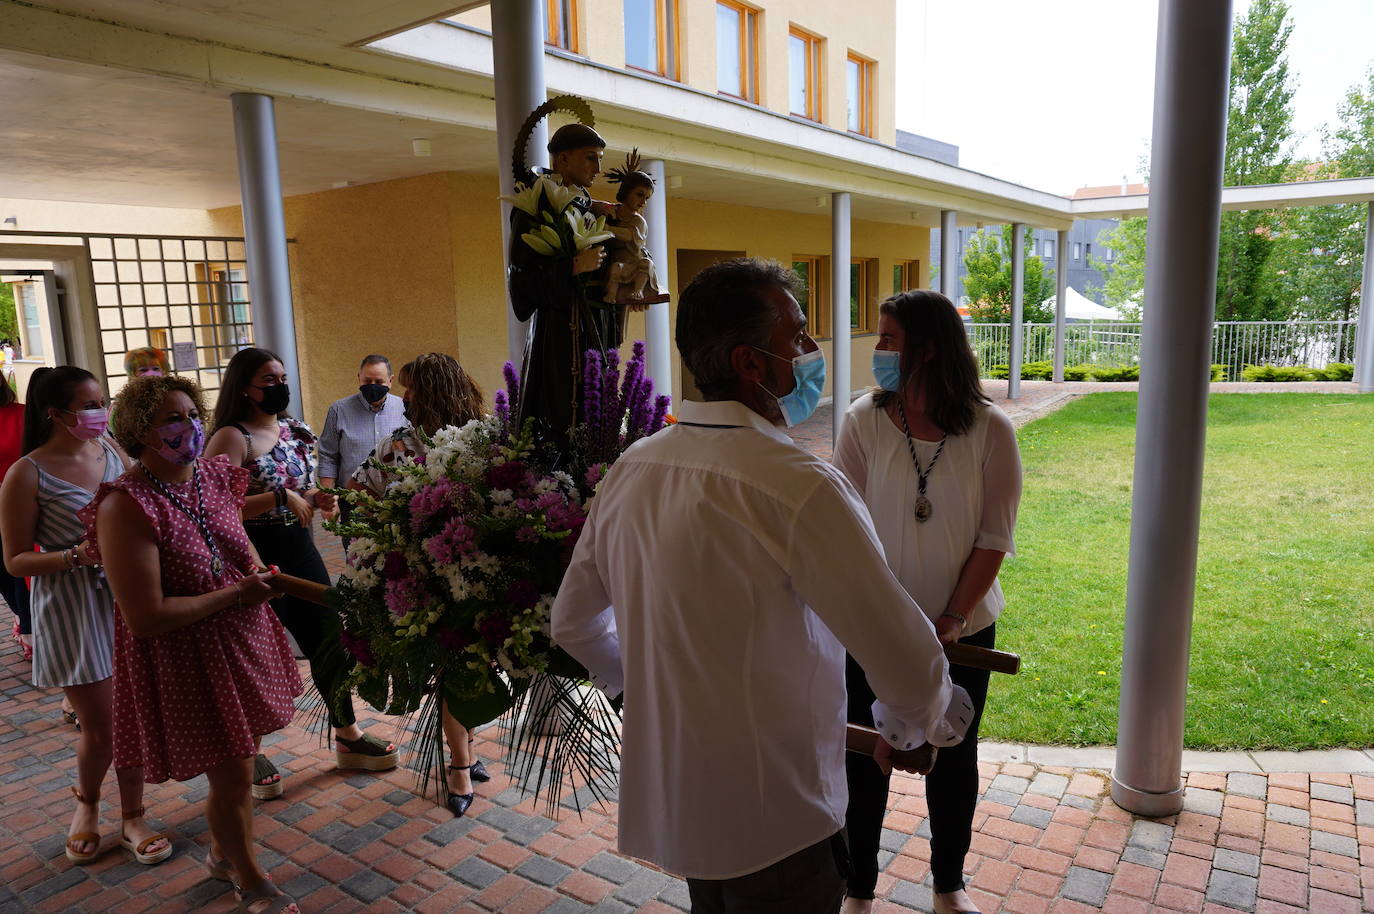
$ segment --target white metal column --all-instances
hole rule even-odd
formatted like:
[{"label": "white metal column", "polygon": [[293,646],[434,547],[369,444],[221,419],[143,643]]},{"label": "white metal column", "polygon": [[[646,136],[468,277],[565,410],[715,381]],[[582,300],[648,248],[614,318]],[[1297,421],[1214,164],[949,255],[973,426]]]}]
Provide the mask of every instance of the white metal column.
[{"label": "white metal column", "polygon": [[1362,295],[1357,327],[1357,340],[1355,360],[1355,378],[1360,393],[1374,393],[1374,200],[1368,204],[1364,252]]},{"label": "white metal column", "polygon": [[1056,239],[1056,263],[1055,267],[1056,297],[1054,335],[1053,372],[1053,382],[1064,382],[1065,352],[1065,334],[1068,280],[1069,234],[1068,230],[1059,230]]},{"label": "white metal column", "polygon": [[1117,805],[1141,815],[1162,816],[1179,812],[1184,804],[1181,771],[1185,704],[1196,572],[1227,103],[1231,13],[1231,1],[1160,0],[1153,117],[1151,211],[1149,219],[1129,567],[1117,751],[1111,793]]},{"label": "white metal column", "polygon": [[[543,0],[500,0],[489,5],[491,19],[498,156],[499,191],[504,195],[513,194],[515,181],[511,165],[514,142],[526,116],[547,99],[544,69],[545,25]],[[508,297],[506,309],[509,359],[518,366],[522,361],[529,325],[516,319]],[[528,162],[541,163],[546,156],[547,130],[542,122],[531,135],[526,153]],[[510,204],[502,202],[501,207],[503,262],[509,270],[510,230]]]},{"label": "white metal column", "polygon": [[830,369],[832,388],[832,443],[838,441],[845,414],[850,402],[851,376],[850,266],[851,258],[851,199],[849,193],[838,192],[832,194],[832,247],[831,258],[832,354]]},{"label": "white metal column", "polygon": [[1010,318],[1010,329],[1007,398],[1015,400],[1020,396],[1024,343],[1024,293],[1025,239],[1027,227],[1024,223],[1013,223],[1011,260],[1012,272],[1012,304]]},{"label": "white metal column", "polygon": [[959,302],[960,288],[959,277],[960,263],[956,211],[946,210],[941,212],[940,271],[940,291],[958,307]]},{"label": "white metal column", "polygon": [[231,98],[241,195],[246,257],[249,276],[254,337],[257,345],[277,353],[296,392],[287,410],[298,417],[304,415],[301,394],[303,387],[298,362],[273,100],[270,96],[253,93],[233,93]]},{"label": "white metal column", "polygon": [[[646,205],[645,218],[648,224],[647,246],[654,265],[660,290],[671,294],[670,248],[668,244],[666,198],[668,192],[664,164],[661,160],[649,160],[644,167],[654,180],[656,189]],[[645,315],[646,325],[647,372],[654,382],[656,393],[672,396],[672,358],[673,344],[670,316],[670,304],[665,302],[649,306]]]}]

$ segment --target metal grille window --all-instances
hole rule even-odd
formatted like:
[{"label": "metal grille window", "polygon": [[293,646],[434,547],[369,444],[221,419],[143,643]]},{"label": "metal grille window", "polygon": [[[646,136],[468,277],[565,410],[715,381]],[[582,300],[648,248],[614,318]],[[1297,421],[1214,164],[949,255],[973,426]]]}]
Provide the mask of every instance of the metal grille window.
[{"label": "metal grille window", "polygon": [[130,349],[152,346],[165,350],[175,373],[195,379],[211,399],[220,386],[223,367],[239,349],[252,345],[252,312],[243,239],[237,238],[142,236],[89,236],[85,238],[92,270],[98,326],[111,396],[125,384],[124,354]]}]

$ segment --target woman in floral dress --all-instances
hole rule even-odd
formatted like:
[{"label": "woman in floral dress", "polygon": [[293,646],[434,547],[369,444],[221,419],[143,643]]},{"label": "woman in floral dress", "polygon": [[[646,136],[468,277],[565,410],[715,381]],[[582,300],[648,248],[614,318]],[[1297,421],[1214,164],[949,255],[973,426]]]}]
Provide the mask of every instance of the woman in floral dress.
[{"label": "woman in floral dress", "polygon": [[128,382],[118,397],[113,421],[115,438],[139,462],[113,482],[102,486],[94,501],[80,515],[105,566],[118,611],[115,626],[114,752],[116,766],[142,766],[146,782],[183,781],[204,773],[210,782],[205,811],[211,838],[207,868],[212,877],[234,881],[241,908],[255,914],[278,914],[299,909],[270,882],[256,861],[253,846],[251,784],[254,758],[261,737],[290,723],[302,686],[286,634],[265,601],[275,593],[268,582],[275,572],[264,569],[239,519],[249,474],[222,458],[198,460],[203,440],[201,390],[183,377],[145,377]]},{"label": "woman in floral dress", "polygon": [[[233,464],[247,468],[251,479],[242,515],[248,535],[264,561],[273,564],[285,573],[327,585],[331,582],[314,542],[311,524],[315,510],[333,513],[335,498],[317,488],[313,433],[305,424],[284,414],[292,396],[285,370],[277,356],[265,349],[247,348],[238,352],[227,365],[214,416],[214,432],[206,448],[206,456],[226,455]],[[286,595],[275,602],[274,611],[309,660],[312,678],[321,697],[333,697],[355,664],[341,643],[337,616],[330,610]],[[395,767],[399,758],[394,745],[361,732],[350,701],[327,709],[334,732],[338,768],[383,771]],[[265,756],[257,757],[253,795],[262,799],[281,795],[280,774]]]}]

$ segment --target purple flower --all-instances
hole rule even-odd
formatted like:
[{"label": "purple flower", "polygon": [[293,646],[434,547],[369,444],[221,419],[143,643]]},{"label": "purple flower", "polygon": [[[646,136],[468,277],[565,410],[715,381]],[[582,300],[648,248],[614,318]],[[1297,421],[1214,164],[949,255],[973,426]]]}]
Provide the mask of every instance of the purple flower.
[{"label": "purple flower", "polygon": [[670,404],[670,398],[666,395],[661,395],[656,398],[654,411],[648,427],[647,434],[653,434],[662,429],[664,425]]},{"label": "purple flower", "polygon": [[503,365],[503,375],[506,387],[507,400],[512,409],[516,409],[520,402],[521,380],[512,362],[508,361]]},{"label": "purple flower", "polygon": [[458,516],[448,521],[440,532],[424,541],[424,549],[437,564],[444,565],[454,564],[464,555],[472,554],[476,546],[476,530],[466,524],[466,517]]},{"label": "purple flower", "polygon": [[355,659],[358,663],[365,667],[372,667],[376,665],[376,658],[371,649],[369,641],[345,630],[340,633],[340,641],[342,645]]},{"label": "purple flower", "polygon": [[603,399],[602,395],[603,369],[602,355],[598,350],[590,349],[584,353],[582,420],[589,429],[599,430],[602,420]]},{"label": "purple flower", "polygon": [[594,488],[604,476],[606,467],[602,462],[589,467],[585,475],[585,482],[587,486]]},{"label": "purple flower", "polygon": [[383,578],[389,580],[397,579],[406,575],[408,568],[405,557],[400,551],[394,551],[387,554],[382,572]]},{"label": "purple flower", "polygon": [[526,465],[519,461],[511,461],[506,463],[494,466],[489,469],[486,476],[487,483],[495,490],[507,489],[512,490],[528,488],[532,481],[532,475]]},{"label": "purple flower", "polygon": [[508,396],[504,390],[498,390],[494,396],[494,407],[495,413],[503,429],[508,429],[510,422],[510,410]]},{"label": "purple flower", "polygon": [[522,527],[517,530],[516,535],[517,540],[524,543],[536,543],[539,539],[538,532],[532,527],[527,525]]},{"label": "purple flower", "polygon": [[424,589],[417,581],[409,577],[405,577],[387,581],[385,587],[385,602],[388,609],[394,617],[399,618],[421,607],[424,601],[425,594]]},{"label": "purple flower", "polygon": [[417,533],[430,518],[449,506],[454,492],[454,485],[447,477],[442,478],[422,488],[410,498],[409,507],[411,518],[410,526],[413,533]]},{"label": "purple flower", "polygon": [[477,624],[478,631],[487,642],[494,647],[499,647],[511,636],[512,628],[510,620],[502,616],[492,615]]},{"label": "purple flower", "polygon": [[537,585],[529,579],[518,579],[510,584],[506,590],[504,596],[505,601],[515,609],[524,610],[534,606],[538,602],[540,595]]},{"label": "purple flower", "polygon": [[470,632],[447,628],[436,630],[435,635],[437,643],[445,649],[454,652],[461,652],[472,643],[473,639]]}]

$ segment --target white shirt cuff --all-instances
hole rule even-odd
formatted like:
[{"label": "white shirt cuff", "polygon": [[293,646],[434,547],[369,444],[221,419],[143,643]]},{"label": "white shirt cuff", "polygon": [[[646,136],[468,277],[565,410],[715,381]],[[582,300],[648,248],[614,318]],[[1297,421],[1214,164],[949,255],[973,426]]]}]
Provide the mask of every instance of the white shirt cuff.
[{"label": "white shirt cuff", "polygon": [[906,722],[880,701],[874,701],[872,710],[875,727],[885,740],[895,748],[901,750],[912,750],[927,742],[936,747],[946,747],[956,745],[962,741],[974,718],[974,708],[967,691],[960,686],[952,684],[952,694],[943,718],[939,720],[927,731],[923,727]]},{"label": "white shirt cuff", "polygon": [[568,651],[582,663],[588,672],[589,681],[609,698],[613,699],[622,693],[624,688],[624,679],[619,647],[618,636],[612,631],[602,638],[577,644],[574,651]]}]

